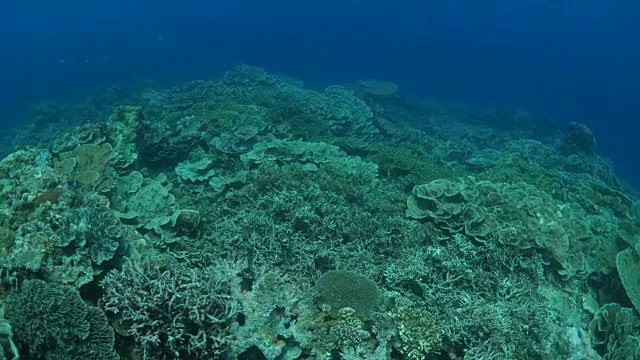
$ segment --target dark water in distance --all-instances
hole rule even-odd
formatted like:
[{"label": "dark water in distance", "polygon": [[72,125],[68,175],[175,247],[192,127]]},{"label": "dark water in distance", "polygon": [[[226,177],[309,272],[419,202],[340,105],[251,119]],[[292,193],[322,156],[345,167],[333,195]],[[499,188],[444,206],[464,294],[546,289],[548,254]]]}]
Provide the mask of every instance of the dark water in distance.
[{"label": "dark water in distance", "polygon": [[549,114],[564,123],[575,120],[588,124],[596,133],[602,153],[614,160],[618,174],[640,189],[640,164],[636,147],[640,126],[638,100],[640,93],[640,2],[626,1],[499,0],[485,1],[428,0],[366,1],[359,0],[325,1],[102,1],[0,1],[0,125],[17,122],[29,102],[77,95],[97,86],[153,80],[162,82],[209,78],[242,62],[300,78],[312,87],[369,78],[396,81],[402,88],[428,97],[486,106],[496,105]]}]

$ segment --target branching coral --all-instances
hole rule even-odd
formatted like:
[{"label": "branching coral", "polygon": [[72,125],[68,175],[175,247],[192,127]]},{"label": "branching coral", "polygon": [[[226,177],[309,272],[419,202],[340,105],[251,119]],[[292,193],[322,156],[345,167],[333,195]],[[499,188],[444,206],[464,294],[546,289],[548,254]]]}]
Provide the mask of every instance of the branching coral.
[{"label": "branching coral", "polygon": [[414,360],[419,360],[424,359],[439,353],[441,349],[441,339],[440,328],[434,315],[422,309],[405,304],[401,304],[394,309],[394,315],[396,320],[398,335],[397,348],[407,359]]},{"label": "branching coral", "polygon": [[232,292],[239,290],[238,270],[229,264],[221,262],[218,266],[199,269],[189,268],[179,263],[165,264],[159,258],[141,262],[131,259],[126,262],[121,270],[109,273],[101,283],[104,293],[101,303],[104,310],[123,330],[124,334],[132,337],[141,349],[140,355],[144,359],[155,359],[161,356],[174,359],[190,359],[215,358],[226,350],[231,340],[229,329],[230,322],[237,312],[237,304]]}]

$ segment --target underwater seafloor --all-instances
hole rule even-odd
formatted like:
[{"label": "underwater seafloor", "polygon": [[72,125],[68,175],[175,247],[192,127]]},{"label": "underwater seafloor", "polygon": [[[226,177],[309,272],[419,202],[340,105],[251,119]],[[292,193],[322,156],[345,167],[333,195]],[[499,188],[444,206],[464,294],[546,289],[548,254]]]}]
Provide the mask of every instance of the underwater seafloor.
[{"label": "underwater seafloor", "polygon": [[410,97],[391,82],[370,80],[332,86],[320,91],[307,89],[299,81],[244,64],[211,81],[194,81],[168,89],[141,88],[124,96],[116,89],[106,89],[75,105],[38,104],[33,121],[14,135],[19,147],[0,162],[0,359],[240,359],[298,360],[543,359],[640,359],[640,229],[637,197],[614,175],[610,162],[598,155],[594,135],[584,124],[572,123],[563,131],[548,117],[498,108],[480,109]]}]

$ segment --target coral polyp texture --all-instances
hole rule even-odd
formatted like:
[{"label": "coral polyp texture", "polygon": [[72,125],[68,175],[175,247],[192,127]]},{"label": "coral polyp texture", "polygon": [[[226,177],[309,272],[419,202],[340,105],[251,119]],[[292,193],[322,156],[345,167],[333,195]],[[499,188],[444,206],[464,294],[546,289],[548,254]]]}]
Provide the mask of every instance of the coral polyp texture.
[{"label": "coral polyp texture", "polygon": [[189,82],[166,89],[137,89],[132,95],[79,103],[70,111],[47,111],[46,124],[60,123],[56,132],[43,132],[35,125],[15,136],[20,147],[0,161],[0,359],[174,359],[273,360],[570,359],[635,359],[640,352],[640,231],[638,199],[614,174],[609,161],[598,154],[595,134],[584,124],[572,122],[564,132],[548,118],[516,110],[488,109],[417,99],[392,81],[368,79],[313,90],[297,80],[243,64],[216,79]]}]

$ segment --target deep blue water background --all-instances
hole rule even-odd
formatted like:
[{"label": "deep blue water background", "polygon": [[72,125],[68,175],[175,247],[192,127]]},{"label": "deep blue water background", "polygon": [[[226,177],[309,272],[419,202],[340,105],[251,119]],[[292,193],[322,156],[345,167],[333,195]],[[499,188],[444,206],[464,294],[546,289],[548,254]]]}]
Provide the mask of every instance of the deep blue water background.
[{"label": "deep blue water background", "polygon": [[457,101],[483,106],[501,105],[553,116],[563,124],[574,120],[588,124],[596,134],[601,152],[613,160],[619,175],[640,189],[640,164],[637,138],[640,134],[640,2],[607,0],[490,0],[482,1],[430,0],[220,1],[117,1],[102,2],[84,1],[0,0],[0,125],[18,121],[30,102],[80,95],[97,86],[152,80],[164,82],[209,78],[242,62],[300,78],[312,86],[370,78],[395,81],[411,92],[437,99]]}]

